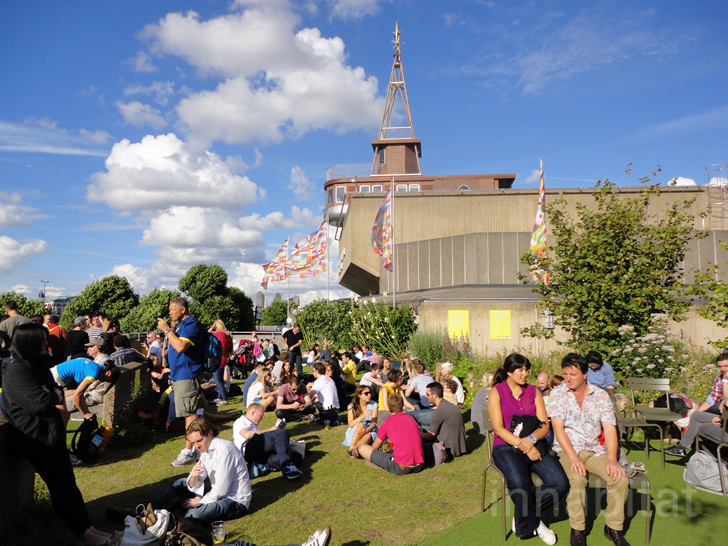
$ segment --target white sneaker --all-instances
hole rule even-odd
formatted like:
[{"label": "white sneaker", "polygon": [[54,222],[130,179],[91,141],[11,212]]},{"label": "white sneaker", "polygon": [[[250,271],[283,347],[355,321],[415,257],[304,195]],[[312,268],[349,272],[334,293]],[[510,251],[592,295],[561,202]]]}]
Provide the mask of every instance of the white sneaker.
[{"label": "white sneaker", "polygon": [[72,466],[78,466],[82,464],[83,462],[82,460],[76,457],[73,453],[69,452],[69,456],[71,463]]},{"label": "white sneaker", "polygon": [[516,527],[515,522],[515,518],[516,517],[512,518],[511,529],[514,535],[516,534]]},{"label": "white sneaker", "polygon": [[302,546],[328,546],[331,538],[331,531],[330,526],[326,528],[321,530],[317,530],[314,534],[309,537],[308,541],[302,544]]},{"label": "white sneaker", "polygon": [[[196,457],[194,453],[188,455],[181,452],[176,459],[169,464],[173,467],[180,467],[191,464],[195,463],[198,459]],[[196,449],[195,452],[199,453]]]},{"label": "white sneaker", "polygon": [[316,419],[314,418],[316,418],[314,414],[308,414],[301,419],[301,422],[308,422],[310,423]]},{"label": "white sneaker", "polygon": [[557,538],[554,532],[543,523],[543,521],[540,521],[536,533],[543,542],[548,545],[553,545],[557,543]]},{"label": "white sneaker", "polygon": [[296,452],[300,454],[302,460],[305,459],[305,454],[306,446],[305,441],[301,440],[291,440],[289,444],[289,448],[291,452]]}]

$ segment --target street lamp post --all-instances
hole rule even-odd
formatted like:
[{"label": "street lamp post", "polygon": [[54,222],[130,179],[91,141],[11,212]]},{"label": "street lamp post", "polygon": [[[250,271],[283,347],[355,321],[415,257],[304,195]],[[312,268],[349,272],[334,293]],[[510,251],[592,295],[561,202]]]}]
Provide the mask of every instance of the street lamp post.
[{"label": "street lamp post", "polygon": [[43,285],[43,301],[45,302],[47,298],[46,297],[46,289],[47,283],[48,285],[50,281],[46,281],[42,280],[40,281]]}]

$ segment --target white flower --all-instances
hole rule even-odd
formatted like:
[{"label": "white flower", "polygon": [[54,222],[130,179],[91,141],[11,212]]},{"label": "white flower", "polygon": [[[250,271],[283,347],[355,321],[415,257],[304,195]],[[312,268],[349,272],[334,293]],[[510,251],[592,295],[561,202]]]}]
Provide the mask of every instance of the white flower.
[{"label": "white flower", "polygon": [[372,304],[375,304],[376,303],[376,299],[374,298],[372,298],[371,301]]},{"label": "white flower", "polygon": [[388,293],[389,292],[384,291],[386,292],[383,292],[383,297],[387,297]]},{"label": "white flower", "polygon": [[670,367],[667,367],[663,370],[668,373],[673,371],[674,368]]},{"label": "white flower", "polygon": [[636,369],[635,371],[638,373],[642,373],[643,370],[641,369]]},{"label": "white flower", "polygon": [[653,364],[649,364],[645,367],[648,369],[652,369],[656,366]]}]

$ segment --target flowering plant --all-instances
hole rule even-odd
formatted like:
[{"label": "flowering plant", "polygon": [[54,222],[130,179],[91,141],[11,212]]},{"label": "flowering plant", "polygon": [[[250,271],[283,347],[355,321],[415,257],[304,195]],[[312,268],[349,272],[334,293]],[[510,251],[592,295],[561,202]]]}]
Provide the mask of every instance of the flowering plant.
[{"label": "flowering plant", "polygon": [[621,372],[629,377],[663,378],[680,372],[676,361],[676,343],[669,338],[667,314],[653,314],[647,333],[643,336],[638,336],[633,326],[629,325],[621,325],[618,330],[622,342],[620,347],[614,349],[611,353],[609,361],[615,371]]},{"label": "flowering plant", "polygon": [[352,337],[361,345],[366,345],[372,349],[376,349],[378,353],[393,359],[399,359],[406,350],[410,338],[417,328],[414,320],[412,308],[409,304],[404,304],[394,307],[383,302],[377,302],[374,298],[368,300],[362,299],[351,310],[353,325]]}]

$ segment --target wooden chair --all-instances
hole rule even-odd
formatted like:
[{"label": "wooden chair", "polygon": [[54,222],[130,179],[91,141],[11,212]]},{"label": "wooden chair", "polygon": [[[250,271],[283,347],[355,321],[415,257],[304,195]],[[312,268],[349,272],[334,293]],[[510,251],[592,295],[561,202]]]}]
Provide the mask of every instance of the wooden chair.
[{"label": "wooden chair", "polygon": [[[639,428],[648,427],[657,427],[659,432],[659,444],[663,471],[665,467],[664,444],[663,430],[661,424],[668,423],[672,423],[683,418],[681,414],[673,412],[669,409],[669,402],[670,386],[669,379],[637,378],[628,378],[628,382],[630,390],[632,404],[629,409],[638,415],[634,419],[639,419],[645,422],[649,421],[658,422],[654,423],[639,424],[635,422],[632,426]],[[635,391],[660,391],[665,393],[668,403],[668,407],[662,408],[657,407],[637,406],[635,402]],[[646,453],[649,454],[649,442],[645,437]]]},{"label": "wooden chair", "polygon": [[720,441],[716,441],[716,439],[712,437],[699,432],[696,438],[696,451],[700,450],[700,439],[702,438],[707,441],[717,444],[717,453],[720,482],[721,482],[721,492],[724,497],[728,497],[728,492],[725,488],[724,476],[725,470],[722,460],[721,453],[721,449],[724,447],[728,447],[728,436],[727,432],[728,420],[728,409],[724,409],[722,415],[722,425]]},{"label": "wooden chair", "polygon": [[[489,460],[484,469],[481,502],[481,513],[491,507],[501,503],[501,520],[502,542],[507,541],[507,521],[505,500],[507,496],[507,487],[505,477],[501,471],[493,464],[491,444],[491,438],[492,424],[490,420],[488,410],[483,410],[483,416]],[[645,544],[649,546],[651,538],[651,504],[652,500],[651,491],[651,485],[648,477],[644,474],[638,474],[629,480],[629,488],[646,492],[646,523]],[[486,508],[485,502],[488,471],[493,469],[499,477],[499,497]],[[602,479],[595,475],[589,474],[588,487],[606,489],[607,485]],[[533,472],[531,476],[535,487],[543,484],[540,477]]]}]

